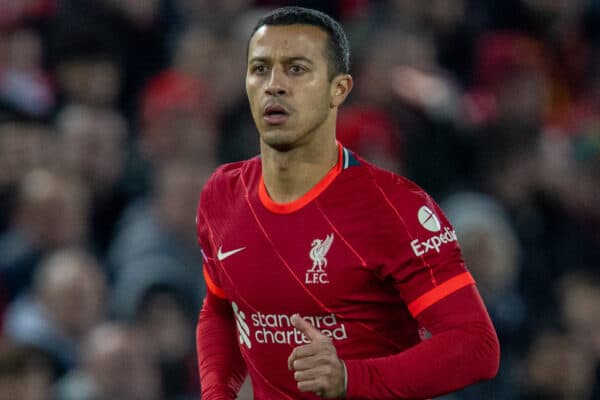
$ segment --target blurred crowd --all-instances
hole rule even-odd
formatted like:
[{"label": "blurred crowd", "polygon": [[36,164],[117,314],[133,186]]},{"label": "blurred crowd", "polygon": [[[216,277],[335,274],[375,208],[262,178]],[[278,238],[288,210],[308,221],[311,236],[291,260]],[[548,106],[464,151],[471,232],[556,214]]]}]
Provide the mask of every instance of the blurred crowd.
[{"label": "blurred crowd", "polygon": [[495,323],[503,350],[498,378],[443,398],[454,400],[588,400],[600,398],[600,23],[600,0],[389,0],[275,1],[263,0],[0,0],[0,400],[197,400],[199,392],[193,330],[205,291],[194,219],[198,194],[216,165],[249,157],[258,153],[258,141],[244,93],[245,53],[249,33],[258,16],[277,5],[300,5],[323,10],[342,22],[351,40],[354,91],[339,113],[338,140],[374,163],[410,177],[435,197],[455,226],[465,258]]}]

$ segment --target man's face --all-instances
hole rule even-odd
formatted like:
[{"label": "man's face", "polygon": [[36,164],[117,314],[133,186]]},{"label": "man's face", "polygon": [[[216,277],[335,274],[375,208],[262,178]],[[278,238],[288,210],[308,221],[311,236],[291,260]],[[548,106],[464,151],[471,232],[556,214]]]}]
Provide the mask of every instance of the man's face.
[{"label": "man's face", "polygon": [[327,34],[319,28],[308,25],[288,25],[286,26],[264,26],[257,30],[250,42],[248,52],[248,63],[246,77],[246,89],[253,117],[262,141],[269,146],[283,151],[310,140],[312,132],[321,127],[332,111],[331,102],[334,83],[329,80],[326,53]]}]

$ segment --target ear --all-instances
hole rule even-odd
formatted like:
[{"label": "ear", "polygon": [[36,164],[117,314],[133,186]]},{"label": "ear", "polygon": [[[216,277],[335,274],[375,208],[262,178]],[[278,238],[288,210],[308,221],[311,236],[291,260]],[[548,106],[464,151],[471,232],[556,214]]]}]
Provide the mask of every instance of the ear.
[{"label": "ear", "polygon": [[330,107],[333,108],[337,107],[343,103],[349,94],[352,89],[353,85],[353,80],[350,74],[343,74],[335,77],[331,84],[331,92]]}]

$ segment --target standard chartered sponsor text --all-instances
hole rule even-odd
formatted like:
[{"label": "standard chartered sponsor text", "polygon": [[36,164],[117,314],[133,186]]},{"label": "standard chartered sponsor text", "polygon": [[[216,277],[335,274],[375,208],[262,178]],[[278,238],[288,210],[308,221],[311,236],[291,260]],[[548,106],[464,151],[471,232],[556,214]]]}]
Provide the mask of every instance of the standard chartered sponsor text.
[{"label": "standard chartered sponsor text", "polygon": [[[258,312],[251,314],[250,318],[253,329],[255,342],[261,344],[293,344],[297,345],[309,343],[310,341],[305,335],[293,327],[291,320],[291,315],[281,314],[265,314]],[[328,315],[312,316],[303,316],[303,318],[333,340],[343,340],[347,339],[347,334],[345,325],[338,322],[334,313]]]}]

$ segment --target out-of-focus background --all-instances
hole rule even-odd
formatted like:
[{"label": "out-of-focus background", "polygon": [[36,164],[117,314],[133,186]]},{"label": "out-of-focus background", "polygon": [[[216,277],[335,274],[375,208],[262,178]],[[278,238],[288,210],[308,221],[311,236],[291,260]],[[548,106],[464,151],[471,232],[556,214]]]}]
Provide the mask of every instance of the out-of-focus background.
[{"label": "out-of-focus background", "polygon": [[352,44],[352,71],[357,85],[339,114],[338,139],[376,164],[410,177],[436,198],[455,225],[466,259],[493,318],[503,347],[499,377],[445,399],[538,399],[577,400],[600,399],[600,0],[339,0],[335,1],[165,0],[0,0],[0,400],[176,400],[197,399],[199,391],[194,346],[194,327],[204,292],[194,220],[198,192],[216,165],[256,155],[259,145],[244,93],[245,51],[249,31],[261,13],[279,5],[302,5],[322,10],[342,21]]}]

